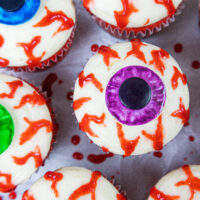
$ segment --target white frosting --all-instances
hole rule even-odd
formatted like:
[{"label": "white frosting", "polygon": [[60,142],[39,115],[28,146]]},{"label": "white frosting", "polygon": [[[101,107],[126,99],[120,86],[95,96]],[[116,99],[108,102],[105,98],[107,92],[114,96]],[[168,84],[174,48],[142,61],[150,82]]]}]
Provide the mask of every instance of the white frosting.
[{"label": "white frosting", "polygon": [[[26,156],[29,152],[34,152],[37,145],[40,149],[41,155],[43,161],[45,159],[50,149],[53,135],[52,131],[48,132],[46,127],[40,128],[34,136],[24,144],[20,145],[20,139],[22,135],[27,129],[30,126],[24,121],[24,117],[28,118],[30,121],[47,120],[52,124],[52,119],[48,108],[46,104],[40,105],[36,105],[34,106],[28,103],[27,103],[22,107],[18,109],[14,109],[14,106],[18,106],[23,96],[28,94],[32,94],[35,90],[30,85],[23,81],[23,87],[19,87],[16,92],[13,98],[0,98],[0,104],[4,106],[10,114],[14,122],[14,136],[12,141],[10,145],[7,150],[0,154],[0,173],[6,174],[10,174],[12,178],[11,181],[13,185],[17,185],[22,183],[26,181],[36,170],[35,163],[33,157],[29,158],[25,164],[19,165],[14,162],[13,156],[20,158]],[[10,89],[6,83],[8,82],[12,82],[19,79],[4,74],[0,74],[0,94],[5,93],[9,93]],[[6,184],[5,177],[0,177],[0,183]]]},{"label": "white frosting", "polygon": [[47,60],[49,58],[59,51],[65,44],[71,35],[72,33],[73,27],[67,30],[57,33],[53,38],[52,36],[58,29],[61,25],[61,21],[56,21],[48,26],[42,27],[32,27],[36,24],[41,21],[41,20],[46,14],[45,6],[47,6],[49,10],[53,12],[60,11],[64,12],[64,14],[73,19],[75,24],[75,9],[72,0],[41,0],[40,8],[34,16],[34,17],[25,23],[18,25],[12,26],[10,25],[0,24],[1,35],[2,35],[4,39],[4,43],[0,50],[0,54],[2,58],[9,60],[9,66],[14,66],[18,67],[27,65],[27,60],[29,59],[25,53],[23,48],[21,46],[17,46],[17,43],[30,43],[35,36],[41,36],[41,40],[39,44],[35,47],[33,53],[35,57],[40,57],[45,50],[46,54],[44,56],[41,61]]},{"label": "white frosting", "polygon": [[[138,9],[138,12],[133,12],[129,18],[129,22],[127,26],[129,28],[135,28],[142,27],[153,24],[163,19],[168,16],[168,11],[165,6],[156,3],[155,0],[129,0],[129,2],[133,4],[136,9]],[[116,26],[117,24],[114,13],[114,11],[121,11],[123,10],[122,1],[120,0],[109,0],[91,0],[91,4],[90,2],[89,7],[90,12],[99,18],[111,24]],[[172,1],[175,8],[177,9],[180,4],[183,0],[169,0]],[[149,18],[149,23],[146,24],[146,23]]]},{"label": "white frosting", "polygon": [[[51,200],[55,199],[60,200],[68,200],[70,196],[71,195],[79,188],[84,185],[89,183],[91,179],[92,175],[93,172],[87,169],[75,167],[71,167],[67,168],[63,168],[56,171],[56,173],[61,173],[63,176],[62,180],[58,181],[56,185],[57,190],[59,195],[56,199],[54,191],[51,189],[52,181],[46,180],[44,177],[38,180],[28,191],[28,195],[32,196],[37,200],[45,200],[43,199]],[[102,176],[98,179],[97,184],[97,186],[95,192],[95,196],[96,196],[95,200],[117,200],[117,197],[116,197],[119,193],[115,187],[107,180]],[[77,199],[84,200],[91,200],[91,192],[90,194],[82,196]]]},{"label": "white frosting", "polygon": [[[188,177],[186,173],[184,172],[183,168],[179,168],[179,169],[173,171],[164,176],[159,182],[155,185],[156,189],[160,191],[166,195],[174,196],[178,196],[181,197],[176,199],[179,200],[177,199],[183,200],[187,200],[191,199],[191,194],[190,190],[189,185],[186,184],[186,185],[177,186],[175,185],[181,181],[185,182],[186,181]],[[190,165],[189,168],[195,178],[196,177],[198,180],[199,181],[194,181],[191,185],[192,188],[195,184],[195,182],[199,185],[200,179],[200,166],[198,165]],[[198,191],[195,187],[194,190],[194,196],[192,199],[192,200],[196,200],[200,199],[200,192],[198,187]],[[153,200],[155,199],[150,196],[148,199],[149,200]]]},{"label": "white frosting", "polygon": [[[116,123],[120,122],[108,111],[105,100],[105,93],[107,85],[111,77],[119,70],[127,66],[135,65],[147,67],[155,72],[162,80],[166,89],[166,101],[163,109],[161,113],[162,114],[162,118],[164,134],[164,139],[163,144],[165,144],[172,140],[179,132],[183,126],[182,120],[171,116],[172,113],[179,110],[180,98],[181,97],[186,110],[189,108],[189,96],[188,87],[182,83],[181,79],[178,80],[178,86],[176,90],[173,89],[171,83],[171,79],[174,73],[173,65],[174,67],[175,65],[182,74],[181,70],[176,61],[171,57],[162,59],[166,69],[163,76],[153,65],[148,64],[152,59],[151,50],[160,50],[160,48],[149,44],[144,45],[139,49],[144,53],[147,63],[147,64],[140,60],[135,55],[127,56],[127,52],[132,51],[132,45],[130,41],[126,43],[119,43],[111,46],[111,49],[116,50],[121,59],[115,58],[111,58],[109,67],[104,63],[103,56],[99,53],[93,56],[86,65],[83,71],[85,76],[86,76],[92,73],[102,83],[104,91],[102,93],[90,82],[85,83],[84,87],[80,88],[78,78],[75,85],[74,100],[84,97],[90,97],[91,100],[83,104],[82,108],[75,110],[75,114],[79,123],[81,122],[85,114],[95,115],[99,117],[104,113],[106,117],[103,124],[97,124],[93,122],[90,122],[90,127],[92,130],[98,137],[93,137],[87,133],[88,136],[93,142],[101,147],[106,147],[111,152],[124,155],[125,153],[121,146],[120,141],[118,137]],[[154,134],[158,123],[158,117],[149,123],[138,126],[130,126],[122,124],[122,129],[127,140],[134,140],[139,136],[141,137],[132,155],[137,155],[146,153],[154,150],[152,141],[142,135],[142,130],[144,130],[150,134]]]}]

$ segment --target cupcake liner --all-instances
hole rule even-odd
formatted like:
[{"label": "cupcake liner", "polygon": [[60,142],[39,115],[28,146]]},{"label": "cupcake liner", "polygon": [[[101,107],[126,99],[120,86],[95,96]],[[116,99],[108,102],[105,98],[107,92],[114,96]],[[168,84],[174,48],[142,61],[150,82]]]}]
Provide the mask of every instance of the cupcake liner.
[{"label": "cupcake liner", "polygon": [[120,29],[120,28],[105,21],[97,17],[93,14],[92,14],[90,10],[87,9],[87,10],[95,21],[96,21],[96,23],[106,31],[115,37],[122,39],[128,39],[130,40],[134,38],[142,38],[151,36],[151,35],[160,31],[164,28],[168,27],[169,25],[175,21],[175,16],[180,15],[185,7],[184,1],[182,1],[182,2],[177,9],[175,14],[171,16],[169,16],[153,24],[147,26],[136,28],[132,28]]},{"label": "cupcake liner", "polygon": [[41,62],[41,66],[31,66],[25,65],[27,66],[13,67],[10,66],[4,68],[11,70],[12,70],[16,72],[32,72],[43,71],[48,69],[56,64],[62,60],[66,55],[70,49],[71,45],[72,47],[73,39],[75,35],[76,26],[74,26],[74,27],[71,34],[69,38],[65,44],[59,51],[49,58],[48,59]]}]

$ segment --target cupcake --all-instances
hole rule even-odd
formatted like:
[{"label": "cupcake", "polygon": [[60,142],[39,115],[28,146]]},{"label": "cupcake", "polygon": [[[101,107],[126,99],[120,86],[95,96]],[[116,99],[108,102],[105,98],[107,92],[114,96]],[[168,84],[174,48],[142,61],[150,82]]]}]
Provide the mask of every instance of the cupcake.
[{"label": "cupcake", "polygon": [[75,9],[72,0],[25,0],[7,0],[5,1],[0,1],[0,67],[6,68],[4,67],[10,68],[16,71],[30,71],[43,70],[58,62],[66,54],[70,47],[74,36],[75,22]]},{"label": "cupcake", "polygon": [[130,42],[116,44],[110,47],[105,46],[101,46],[97,54],[92,57],[86,65],[83,71],[80,73],[75,85],[74,98],[73,107],[81,130],[86,133],[93,142],[107,151],[126,156],[143,154],[151,151],[160,150],[177,135],[183,126],[189,119],[189,96],[186,77],[182,72],[177,62],[164,50],[150,44],[144,43],[137,39]]},{"label": "cupcake", "polygon": [[83,0],[83,4],[86,9],[100,26],[111,34],[117,37],[125,39],[129,39],[137,37],[144,37],[149,36],[156,32],[160,31],[163,28],[168,26],[171,22],[175,21],[175,15],[180,14],[180,12],[183,7],[182,0],[147,0],[149,1],[143,0],[138,1],[136,0],[110,0],[108,3],[107,0]]},{"label": "cupcake", "polygon": [[22,200],[42,200],[46,199],[71,200],[85,199],[90,200],[125,200],[125,197],[118,192],[116,188],[97,171],[93,172],[87,169],[75,167],[71,167],[67,168],[63,168],[58,170],[54,172],[49,171],[40,179],[27,191],[23,194]]},{"label": "cupcake", "polygon": [[148,200],[162,200],[160,199],[167,200],[196,200],[200,199],[200,192],[199,194],[200,188],[200,166],[198,165],[194,165],[188,166],[188,165],[171,172],[162,178],[151,190]]},{"label": "cupcake", "polygon": [[32,86],[21,80],[11,76],[0,74],[0,192],[5,193],[14,190],[16,186],[28,180],[33,173],[42,165],[50,149],[52,142],[54,130],[52,115],[48,106],[43,96]]}]

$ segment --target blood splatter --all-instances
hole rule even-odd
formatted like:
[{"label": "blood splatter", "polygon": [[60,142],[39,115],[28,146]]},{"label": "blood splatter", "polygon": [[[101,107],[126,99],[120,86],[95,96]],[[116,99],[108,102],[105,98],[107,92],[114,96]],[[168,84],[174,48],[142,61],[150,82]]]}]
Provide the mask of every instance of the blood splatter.
[{"label": "blood splatter", "polygon": [[192,68],[197,69],[199,69],[200,67],[200,62],[196,60],[192,62]]},{"label": "blood splatter", "polygon": [[108,158],[114,157],[114,154],[112,153],[109,153],[105,154],[98,154],[100,155],[90,154],[88,157],[88,161],[89,161],[95,164],[101,164],[102,163]]},{"label": "blood splatter", "polygon": [[195,137],[193,136],[189,136],[189,141],[191,142],[195,141]]},{"label": "blood splatter", "polygon": [[77,145],[80,143],[80,137],[78,135],[74,135],[71,139],[72,144]]},{"label": "blood splatter", "polygon": [[79,152],[75,152],[74,154],[73,152],[73,158],[77,160],[81,160],[85,157],[84,156],[83,154]]},{"label": "blood splatter", "polygon": [[154,152],[154,154],[153,155],[158,158],[162,158],[163,155],[162,152]]},{"label": "blood splatter", "polygon": [[91,47],[91,51],[93,52],[97,52],[99,50],[99,46],[97,44],[93,44]]},{"label": "blood splatter", "polygon": [[12,191],[14,192],[12,192],[9,194],[9,198],[13,200],[14,198],[15,200],[17,196],[16,192]]},{"label": "blood splatter", "polygon": [[178,43],[174,45],[174,51],[178,53],[181,53],[183,50],[183,45],[179,43]]},{"label": "blood splatter", "polygon": [[73,95],[74,95],[73,91],[71,91],[67,93],[66,98],[71,101],[72,99],[73,101]]}]

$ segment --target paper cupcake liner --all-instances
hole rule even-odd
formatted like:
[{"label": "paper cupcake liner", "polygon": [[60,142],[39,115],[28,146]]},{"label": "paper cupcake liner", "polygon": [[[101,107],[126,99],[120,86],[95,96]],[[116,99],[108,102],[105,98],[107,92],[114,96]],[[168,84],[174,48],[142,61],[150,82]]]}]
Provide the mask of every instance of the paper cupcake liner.
[{"label": "paper cupcake liner", "polygon": [[48,69],[53,66],[59,62],[66,56],[72,45],[75,34],[76,26],[74,26],[74,27],[71,34],[69,38],[65,44],[59,51],[49,58],[48,59],[41,62],[41,66],[31,66],[25,65],[27,66],[22,66],[18,67],[18,66],[13,67],[9,66],[5,67],[6,69],[13,70],[16,72],[32,72],[43,71]]},{"label": "paper cupcake liner", "polygon": [[97,17],[93,14],[87,8],[87,10],[95,21],[96,21],[96,23],[106,31],[115,37],[122,39],[128,39],[130,40],[134,38],[142,38],[151,36],[151,35],[160,31],[164,28],[168,27],[169,25],[175,21],[175,16],[180,15],[185,7],[184,1],[182,1],[182,2],[176,10],[175,14],[171,16],[169,16],[153,24],[147,26],[136,28],[132,28],[120,29],[120,28],[105,21]]}]

